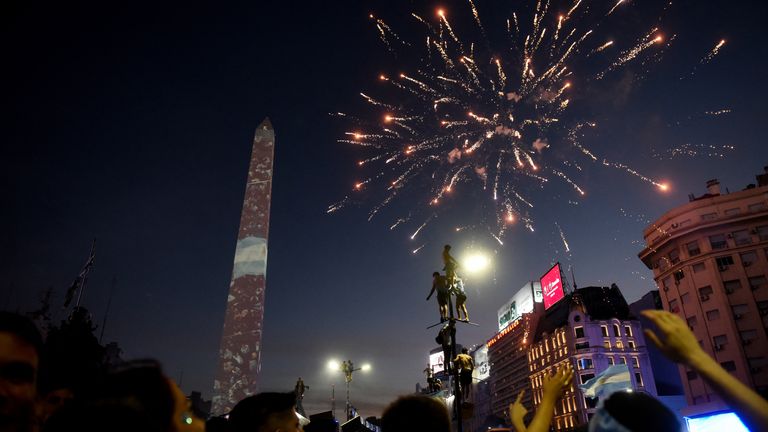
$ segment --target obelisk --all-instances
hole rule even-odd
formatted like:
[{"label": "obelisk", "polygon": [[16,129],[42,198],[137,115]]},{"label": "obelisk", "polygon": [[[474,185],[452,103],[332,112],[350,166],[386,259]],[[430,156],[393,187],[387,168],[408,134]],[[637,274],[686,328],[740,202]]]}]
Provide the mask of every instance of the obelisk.
[{"label": "obelisk", "polygon": [[238,401],[257,392],[260,372],[262,331],[265,295],[269,223],[275,135],[270,120],[266,119],[256,128],[252,149],[231,279],[219,355],[219,365],[214,384],[212,415],[219,415],[229,412]]}]

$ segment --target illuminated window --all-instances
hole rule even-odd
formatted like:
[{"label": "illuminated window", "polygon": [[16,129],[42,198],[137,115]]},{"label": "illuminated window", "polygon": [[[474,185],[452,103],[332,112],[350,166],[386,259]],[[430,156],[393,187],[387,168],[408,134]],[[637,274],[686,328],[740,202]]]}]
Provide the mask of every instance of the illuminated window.
[{"label": "illuminated window", "polygon": [[621,340],[617,340],[616,343],[616,348],[619,349],[623,349],[623,342]]},{"label": "illuminated window", "polygon": [[605,340],[603,344],[604,346],[604,348],[609,349],[611,348],[611,344],[609,340]]}]

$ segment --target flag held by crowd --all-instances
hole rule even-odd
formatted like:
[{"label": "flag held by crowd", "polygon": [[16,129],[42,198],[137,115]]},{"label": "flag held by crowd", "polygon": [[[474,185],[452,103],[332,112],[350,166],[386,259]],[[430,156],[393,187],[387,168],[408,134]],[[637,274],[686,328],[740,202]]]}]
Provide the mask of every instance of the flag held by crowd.
[{"label": "flag held by crowd", "polygon": [[579,385],[585,397],[594,398],[603,398],[619,390],[632,389],[632,385],[629,370],[627,364],[618,364],[609,367],[583,384]]}]

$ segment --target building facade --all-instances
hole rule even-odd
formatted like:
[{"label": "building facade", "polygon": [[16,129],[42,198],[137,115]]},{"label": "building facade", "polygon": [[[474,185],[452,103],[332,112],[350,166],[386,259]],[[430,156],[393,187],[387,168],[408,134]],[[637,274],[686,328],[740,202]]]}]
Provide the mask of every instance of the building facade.
[{"label": "building facade", "polygon": [[[644,230],[646,246],[638,256],[653,273],[660,292],[664,309],[677,314],[687,322],[706,352],[714,358],[730,373],[765,397],[768,396],[768,338],[765,331],[768,326],[768,175],[768,168],[765,173],[757,176],[757,185],[749,185],[742,191],[722,194],[717,179],[707,182],[708,192],[699,198],[690,194],[688,203],[668,211]],[[692,370],[678,366],[689,408],[683,414],[692,414],[720,409],[726,406],[710,387]]]},{"label": "building facade", "polygon": [[539,302],[532,313],[525,313],[519,318],[507,326],[487,342],[490,373],[488,380],[490,387],[490,411],[495,416],[509,421],[508,410],[510,403],[514,402],[520,391],[526,390],[523,400],[524,405],[530,407],[532,399],[529,380],[528,355],[527,355],[538,320],[543,312],[543,307]]},{"label": "building facade", "polygon": [[617,364],[627,364],[633,389],[657,396],[653,373],[640,322],[630,316],[628,305],[616,284],[609,287],[587,287],[575,290],[548,310],[540,321],[527,354],[533,407],[537,408],[542,399],[545,375],[551,373],[559,367],[569,364],[574,368],[574,382],[564,393],[555,408],[552,427],[556,430],[569,430],[587,423],[594,414],[598,400],[584,397],[577,385],[584,383],[612,365]]}]

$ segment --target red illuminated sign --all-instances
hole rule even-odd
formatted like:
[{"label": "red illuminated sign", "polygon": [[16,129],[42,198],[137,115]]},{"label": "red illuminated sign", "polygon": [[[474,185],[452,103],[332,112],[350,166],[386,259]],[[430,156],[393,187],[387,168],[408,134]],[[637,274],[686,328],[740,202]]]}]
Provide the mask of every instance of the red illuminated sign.
[{"label": "red illuminated sign", "polygon": [[560,268],[560,264],[556,263],[540,280],[542,289],[543,301],[545,310],[549,308],[564,297],[563,287]]}]

